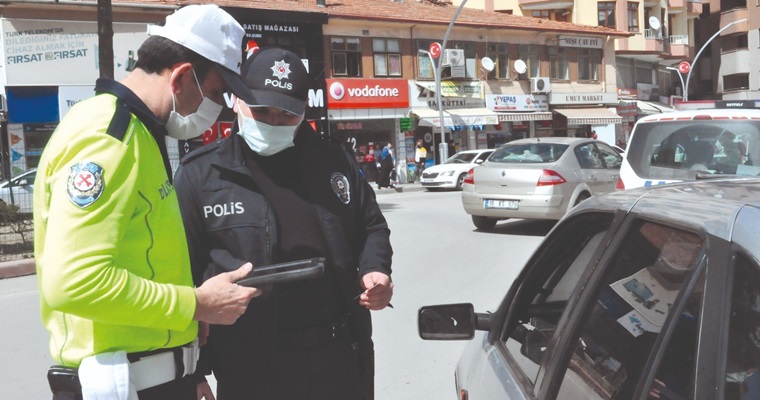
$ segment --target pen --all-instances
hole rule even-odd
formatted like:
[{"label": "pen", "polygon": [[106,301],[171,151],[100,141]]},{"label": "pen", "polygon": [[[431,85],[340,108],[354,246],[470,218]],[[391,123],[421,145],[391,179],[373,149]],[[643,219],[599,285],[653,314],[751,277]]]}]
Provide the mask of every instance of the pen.
[{"label": "pen", "polygon": [[[354,296],[353,300],[357,300],[363,294],[368,292],[378,286],[378,284],[375,284],[374,286],[368,289],[367,289],[355,297]],[[394,308],[392,304],[389,302],[387,305],[387,307],[392,308]]]}]

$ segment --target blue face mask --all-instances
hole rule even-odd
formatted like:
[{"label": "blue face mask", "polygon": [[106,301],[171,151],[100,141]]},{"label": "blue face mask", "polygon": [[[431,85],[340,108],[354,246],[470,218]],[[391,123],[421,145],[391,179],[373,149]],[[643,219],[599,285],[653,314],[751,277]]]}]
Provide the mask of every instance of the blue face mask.
[{"label": "blue face mask", "polygon": [[263,156],[268,156],[276,154],[294,145],[293,141],[299,124],[283,126],[273,126],[239,114],[241,118],[240,127],[238,134],[242,136],[251,150]]}]

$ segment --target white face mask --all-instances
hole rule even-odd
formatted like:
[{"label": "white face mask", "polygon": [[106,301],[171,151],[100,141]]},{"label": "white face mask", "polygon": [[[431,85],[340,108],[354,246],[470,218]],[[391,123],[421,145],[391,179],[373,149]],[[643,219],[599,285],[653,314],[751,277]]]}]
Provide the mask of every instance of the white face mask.
[{"label": "white face mask", "polygon": [[240,114],[242,120],[238,134],[242,136],[250,148],[255,152],[263,156],[268,156],[276,154],[294,145],[293,141],[299,124],[282,126],[272,126]]},{"label": "white face mask", "polygon": [[206,130],[212,126],[223,109],[222,105],[216,103],[204,95],[201,88],[194,70],[192,71],[197,85],[203,99],[196,112],[185,116],[183,116],[176,112],[175,101],[175,96],[172,92],[173,107],[166,125],[167,131],[170,137],[180,140],[187,140],[199,136]]}]

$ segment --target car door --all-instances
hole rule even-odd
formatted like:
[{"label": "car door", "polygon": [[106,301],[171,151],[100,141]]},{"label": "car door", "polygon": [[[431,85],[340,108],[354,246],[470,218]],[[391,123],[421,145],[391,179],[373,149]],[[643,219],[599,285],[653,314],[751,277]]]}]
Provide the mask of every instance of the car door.
[{"label": "car door", "polygon": [[608,176],[604,162],[601,157],[598,150],[592,141],[578,145],[574,149],[574,155],[580,167],[581,173],[581,182],[591,189],[593,195],[604,192],[607,185]]},{"label": "car door", "polygon": [[487,338],[472,342],[460,361],[457,370],[457,381],[461,389],[467,391],[470,400],[534,398],[540,383],[540,372],[549,359],[551,344],[557,341],[555,333],[563,321],[564,311],[573,305],[572,297],[577,286],[588,277],[605,242],[614,220],[613,212],[597,212],[578,215],[567,219],[553,230],[521,272],[494,316],[491,330]]},{"label": "car door", "polygon": [[604,143],[598,142],[595,145],[597,149],[599,158],[604,162],[604,169],[599,172],[600,189],[601,193],[613,191],[617,182],[622,161],[622,156],[610,146]]}]

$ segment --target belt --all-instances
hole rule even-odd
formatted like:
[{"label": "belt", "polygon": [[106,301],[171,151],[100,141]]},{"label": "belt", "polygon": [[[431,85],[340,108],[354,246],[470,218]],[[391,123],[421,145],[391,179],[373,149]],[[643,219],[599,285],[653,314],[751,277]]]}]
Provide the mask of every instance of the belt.
[{"label": "belt", "polygon": [[128,354],[127,358],[130,362],[130,379],[135,386],[136,390],[139,391],[166,383],[194,373],[199,355],[199,348],[197,339],[183,346],[167,349],[162,349],[154,351]]},{"label": "belt", "polygon": [[341,320],[324,325],[302,329],[294,330],[281,330],[279,337],[280,346],[292,348],[310,348],[322,343],[341,338],[350,340],[351,337],[347,318],[342,318]]},{"label": "belt", "polygon": [[[180,347],[144,352],[126,354],[129,365],[130,380],[137,391],[148,389],[183,377],[194,373],[198,359],[199,351],[197,339],[192,342]],[[47,374],[52,393],[68,393],[81,394],[81,387],[76,368],[70,368],[58,366],[52,366]]]}]

